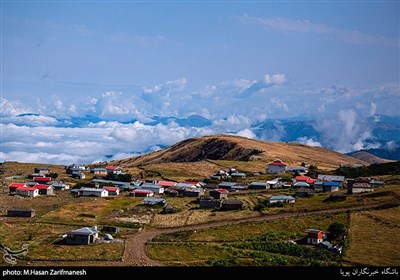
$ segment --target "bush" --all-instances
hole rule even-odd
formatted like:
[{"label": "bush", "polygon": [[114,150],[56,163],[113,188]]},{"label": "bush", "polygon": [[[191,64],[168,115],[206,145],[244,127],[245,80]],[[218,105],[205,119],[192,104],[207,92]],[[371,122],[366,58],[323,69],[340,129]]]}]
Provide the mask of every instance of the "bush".
[{"label": "bush", "polygon": [[345,225],[341,223],[335,222],[329,226],[328,230],[330,234],[331,239],[342,239],[347,233],[347,229]]}]

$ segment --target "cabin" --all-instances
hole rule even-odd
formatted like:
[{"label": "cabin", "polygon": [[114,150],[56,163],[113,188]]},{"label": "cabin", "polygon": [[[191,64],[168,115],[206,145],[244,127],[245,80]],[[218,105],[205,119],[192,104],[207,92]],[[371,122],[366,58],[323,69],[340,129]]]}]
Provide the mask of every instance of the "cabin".
[{"label": "cabin", "polygon": [[51,185],[39,184],[35,185],[36,189],[37,188],[40,195],[52,195],[54,194],[54,190]]},{"label": "cabin", "polygon": [[242,210],[243,206],[243,201],[239,200],[223,200],[221,204],[221,206],[220,210],[226,211],[227,210]]},{"label": "cabin", "polygon": [[340,182],[326,181],[327,182],[323,182],[323,192],[337,192],[339,190]]},{"label": "cabin", "polygon": [[204,194],[204,190],[202,188],[190,187],[192,188],[189,187],[185,189],[183,193],[183,196],[188,197],[199,197],[199,196]]},{"label": "cabin", "polygon": [[309,188],[302,187],[298,189],[295,194],[296,197],[311,197],[315,195],[315,191],[314,190]]},{"label": "cabin", "polygon": [[251,182],[248,187],[248,189],[268,189],[270,188],[270,184],[267,182]]},{"label": "cabin", "polygon": [[34,169],[34,173],[38,174],[40,176],[44,176],[50,174],[50,169],[48,168],[42,167],[38,167]]},{"label": "cabin", "polygon": [[237,185],[237,183],[235,182],[221,182],[218,184],[218,188],[220,189],[224,189],[228,190],[228,191],[232,189],[232,187]]},{"label": "cabin", "polygon": [[213,199],[212,197],[207,197],[209,198],[203,198],[199,200],[199,207],[202,209],[220,209],[221,207],[221,201],[217,199]]},{"label": "cabin", "polygon": [[343,186],[344,180],[345,182],[345,177],[343,176],[336,175],[332,175],[318,174],[317,178],[319,182],[320,181],[334,182],[338,182],[339,184],[339,186]]},{"label": "cabin", "polygon": [[65,190],[70,188],[69,184],[65,182],[61,181],[57,181],[55,182],[50,186],[52,186],[54,190],[59,191]]},{"label": "cabin", "polygon": [[35,214],[35,210],[31,208],[11,208],[7,210],[7,216],[10,217],[33,217]]},{"label": "cabin", "polygon": [[354,183],[349,186],[348,187],[348,193],[350,194],[354,194],[368,192],[373,192],[374,190],[374,188],[368,183]]},{"label": "cabin", "polygon": [[149,190],[153,192],[155,194],[160,194],[164,193],[165,187],[160,185],[156,185],[151,183],[143,183],[143,184],[137,187],[137,189]]},{"label": "cabin", "polygon": [[140,189],[134,189],[136,190],[129,191],[129,196],[138,197],[150,197],[154,196],[154,192],[150,190]]},{"label": "cabin", "polygon": [[157,185],[163,187],[164,189],[166,188],[175,186],[178,183],[171,181],[159,181],[158,180]]},{"label": "cabin", "polygon": [[35,187],[18,187],[16,190],[16,194],[19,195],[26,197],[35,197],[39,195],[39,190]]},{"label": "cabin", "polygon": [[83,172],[79,171],[73,171],[71,174],[72,177],[80,180],[85,179],[86,176]]},{"label": "cabin", "polygon": [[237,172],[233,172],[235,173],[231,173],[230,176],[233,178],[245,178],[246,176],[246,174],[245,173]]},{"label": "cabin", "polygon": [[323,231],[314,229],[306,229],[307,237],[307,244],[317,245],[318,244],[324,241],[326,235],[325,235]]},{"label": "cabin", "polygon": [[95,175],[97,175],[106,176],[108,173],[106,168],[91,168],[90,172],[94,174]]},{"label": "cabin", "polygon": [[108,191],[104,189],[92,188],[82,188],[78,190],[78,195],[83,196],[101,197],[108,197]]},{"label": "cabin", "polygon": [[161,198],[149,197],[145,197],[143,200],[143,204],[146,205],[152,206],[159,205],[165,206],[167,202],[166,201],[165,199]]},{"label": "cabin", "polygon": [[279,159],[277,159],[272,162],[268,163],[268,166],[266,172],[269,174],[276,174],[285,173],[287,168],[288,164]]},{"label": "cabin", "polygon": [[228,190],[224,189],[222,189],[216,188],[218,189],[211,190],[209,191],[209,195],[215,199],[226,199],[228,196],[228,192],[229,194]]},{"label": "cabin", "polygon": [[94,243],[98,239],[98,235],[99,231],[98,231],[96,226],[92,228],[85,227],[70,231],[64,234],[68,235],[67,236],[65,241],[67,245],[88,245]]},{"label": "cabin", "polygon": [[281,195],[277,196],[272,196],[268,199],[269,203],[275,203],[279,202],[288,203],[295,203],[295,198],[291,196]]},{"label": "cabin", "polygon": [[120,189],[117,187],[112,187],[104,186],[101,188],[107,191],[108,191],[108,195],[119,195]]},{"label": "cabin", "polygon": [[33,181],[40,184],[47,184],[53,179],[50,177],[33,177]]},{"label": "cabin", "polygon": [[316,181],[313,185],[315,193],[316,192],[322,192],[323,190],[323,183],[325,182],[321,181]]},{"label": "cabin", "polygon": [[17,188],[24,187],[29,187],[24,183],[11,183],[9,186],[9,193],[16,193]]},{"label": "cabin", "polygon": [[122,172],[122,168],[118,166],[106,166],[105,168],[107,172],[107,174],[110,173],[117,174],[121,174]]}]

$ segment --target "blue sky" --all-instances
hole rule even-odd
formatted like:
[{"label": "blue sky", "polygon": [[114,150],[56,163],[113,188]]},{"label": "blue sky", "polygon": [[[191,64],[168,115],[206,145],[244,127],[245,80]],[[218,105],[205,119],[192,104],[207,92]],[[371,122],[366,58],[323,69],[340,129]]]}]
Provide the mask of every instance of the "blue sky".
[{"label": "blue sky", "polygon": [[[376,113],[392,116],[399,115],[399,66],[400,60],[399,21],[400,1],[69,1],[3,1],[1,3],[1,105],[2,125],[16,125],[20,134],[29,133],[30,127],[47,127],[47,131],[62,126],[57,118],[79,117],[89,114],[107,122],[127,122],[137,119],[141,125],[155,116],[184,118],[195,114],[210,119],[213,125],[203,131],[186,131],[174,140],[216,132],[232,132],[254,137],[251,127],[258,122],[276,118],[307,117],[318,119],[321,132],[330,130],[329,119],[340,119],[345,127],[350,118],[349,139],[356,138],[356,142],[333,147],[338,150],[347,151],[354,149],[367,138],[368,128],[359,128],[366,118]],[[11,139],[10,126],[2,131],[3,157],[8,160],[10,152],[18,152],[18,147]],[[53,144],[38,137],[32,145],[42,142],[43,152]],[[131,138],[139,126],[120,128]],[[174,144],[157,137],[150,145]],[[41,116],[30,117],[17,118],[22,113],[34,113]],[[151,147],[140,146],[139,152]],[[134,146],[133,140],[126,145]],[[351,131],[360,131],[356,136]]]}]

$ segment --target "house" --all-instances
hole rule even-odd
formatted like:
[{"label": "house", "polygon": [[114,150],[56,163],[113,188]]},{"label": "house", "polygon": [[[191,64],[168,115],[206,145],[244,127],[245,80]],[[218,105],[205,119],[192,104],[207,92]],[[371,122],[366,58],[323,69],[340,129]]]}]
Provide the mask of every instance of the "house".
[{"label": "house", "polygon": [[344,176],[332,175],[318,174],[317,179],[320,181],[338,182],[341,184],[338,186],[343,186],[344,180],[345,182],[345,178]]},{"label": "house", "polygon": [[294,178],[295,182],[303,182],[309,184],[309,185],[313,184],[316,180],[311,178],[307,176],[297,176]]},{"label": "house", "polygon": [[140,197],[150,197],[154,196],[154,192],[150,190],[140,189],[137,189],[133,190],[129,192],[129,196]]},{"label": "house", "polygon": [[368,192],[373,192],[374,190],[374,188],[368,183],[354,183],[349,186],[348,187],[348,193],[351,194],[361,193]]},{"label": "house", "polygon": [[33,217],[35,214],[35,210],[31,208],[11,208],[7,210],[7,216],[12,217]]},{"label": "house", "polygon": [[120,174],[122,173],[122,168],[118,166],[106,166],[106,168],[105,168],[107,172],[107,173]]},{"label": "house", "polygon": [[35,187],[18,187],[16,190],[16,194],[19,195],[27,197],[35,197],[39,195],[39,190]]},{"label": "house", "polygon": [[61,181],[57,181],[55,182],[50,186],[52,186],[54,190],[58,191],[59,190],[63,190],[68,189],[70,188],[69,184],[65,183],[67,182]]},{"label": "house", "polygon": [[159,186],[164,187],[162,188],[172,187],[176,185],[177,184],[176,182],[168,181],[158,181],[157,184]]},{"label": "house", "polygon": [[308,183],[300,181],[301,182],[297,182],[293,184],[293,187],[296,188],[309,188],[310,186]]},{"label": "house", "polygon": [[238,172],[234,172],[236,173],[232,173],[229,175],[233,178],[245,178],[246,176],[246,174],[244,173]]},{"label": "house", "polygon": [[326,192],[337,192],[339,190],[340,182],[335,182],[337,181],[333,182],[329,181],[327,182],[323,182],[323,191]]},{"label": "house", "polygon": [[125,190],[130,190],[134,189],[134,185],[133,187],[130,182],[115,181],[111,180],[98,179],[94,179],[93,178],[92,183],[99,184],[113,184],[114,186],[118,186],[120,189]]},{"label": "house", "polygon": [[382,187],[384,186],[384,182],[383,180],[371,179],[369,182],[369,184],[373,187]]},{"label": "house", "polygon": [[221,182],[218,184],[218,188],[220,189],[224,189],[228,190],[228,191],[232,189],[232,187],[237,185],[237,183],[235,182]]},{"label": "house", "polygon": [[272,196],[268,199],[269,203],[275,203],[279,202],[288,203],[295,203],[295,198],[291,196],[281,195],[279,196]]},{"label": "house", "polygon": [[332,201],[333,202],[345,201],[347,199],[346,195],[345,195],[341,193],[334,193],[324,200],[324,202]]},{"label": "house", "polygon": [[298,189],[295,194],[296,197],[311,197],[315,195],[315,191],[314,190],[309,188],[302,187]]},{"label": "house", "polygon": [[188,197],[199,197],[199,196],[204,194],[204,190],[202,188],[190,187],[192,188],[189,187],[185,189],[183,193],[183,196]]},{"label": "house", "polygon": [[48,168],[42,167],[38,167],[34,169],[34,173],[39,174],[39,176],[44,176],[50,174],[50,169]]},{"label": "house", "polygon": [[241,210],[243,207],[243,201],[239,200],[223,200],[221,204],[221,206],[220,210]]},{"label": "house", "polygon": [[49,183],[52,179],[51,177],[33,177],[33,181],[41,184],[45,184]]},{"label": "house", "polygon": [[108,195],[119,195],[120,190],[119,189],[118,187],[112,187],[104,186],[101,188],[107,191],[108,191]]},{"label": "house", "polygon": [[108,173],[106,168],[93,168],[89,171],[95,175],[107,175]]},{"label": "house", "polygon": [[24,187],[29,187],[24,183],[11,183],[9,186],[9,193],[16,193],[17,188]]},{"label": "house", "polygon": [[209,195],[215,199],[226,199],[228,195],[229,191],[225,189],[221,189],[217,188],[218,189],[211,190],[209,191]]},{"label": "house", "polygon": [[151,183],[143,183],[143,184],[137,187],[137,189],[149,190],[153,192],[155,194],[160,194],[164,193],[165,187],[160,185],[156,185]]},{"label": "house", "polygon": [[267,173],[271,174],[275,174],[284,173],[286,172],[286,167],[287,169],[288,164],[279,159],[277,159],[272,162],[268,163]]},{"label": "house", "polygon": [[202,209],[220,209],[221,207],[221,201],[217,199],[210,199],[206,198],[208,199],[200,199],[199,202],[199,207]]},{"label": "house", "polygon": [[98,235],[99,231],[98,231],[96,226],[92,228],[85,227],[70,231],[66,233],[67,237],[66,238],[66,244],[71,245],[88,245],[93,243],[98,239]]},{"label": "house", "polygon": [[52,195],[54,194],[54,190],[51,185],[39,184],[35,185],[35,186],[38,190],[39,194],[44,195]]},{"label": "house", "polygon": [[318,244],[324,241],[325,236],[326,236],[323,231],[314,229],[306,229],[307,237],[307,244],[317,245]]},{"label": "house", "polygon": [[108,191],[104,189],[92,188],[82,188],[78,190],[78,195],[83,196],[88,196],[103,197],[107,197],[108,195]]},{"label": "house", "polygon": [[190,181],[185,181],[184,183],[193,185],[197,187],[204,187],[205,185],[205,183],[203,182],[196,181],[192,181],[188,180]]},{"label": "house", "polygon": [[281,188],[283,185],[283,181],[282,183],[281,178],[275,178],[275,179],[267,181],[267,184],[268,182],[270,188]]},{"label": "house", "polygon": [[86,168],[83,164],[76,164],[78,163],[70,165],[65,169],[67,169],[66,172],[68,174],[72,174],[74,172],[81,172],[87,169]]},{"label": "house", "polygon": [[230,177],[229,173],[223,170],[220,170],[218,171],[211,176],[212,179],[222,179]]},{"label": "house", "polygon": [[268,189],[270,188],[270,184],[267,182],[251,182],[249,186],[248,185],[248,189]]},{"label": "house", "polygon": [[119,232],[120,231],[119,227],[113,226],[103,226],[101,230],[103,232],[110,232],[115,234]]},{"label": "house", "polygon": [[146,205],[152,206],[157,205],[161,205],[165,206],[167,202],[166,201],[165,199],[161,198],[149,197],[145,197],[143,200],[143,204]]},{"label": "house", "polygon": [[72,177],[80,180],[85,179],[86,176],[83,172],[79,171],[73,171],[71,174]]},{"label": "house", "polygon": [[322,192],[323,190],[323,183],[325,182],[321,181],[316,181],[313,185],[315,192]]}]

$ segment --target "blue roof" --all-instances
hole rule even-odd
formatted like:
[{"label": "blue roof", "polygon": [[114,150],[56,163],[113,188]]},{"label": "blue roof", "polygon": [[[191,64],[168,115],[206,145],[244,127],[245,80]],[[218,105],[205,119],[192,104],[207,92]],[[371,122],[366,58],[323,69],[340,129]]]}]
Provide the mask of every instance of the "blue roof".
[{"label": "blue roof", "polygon": [[323,185],[326,186],[340,186],[340,183],[338,182],[324,182]]},{"label": "blue roof", "polygon": [[85,235],[89,235],[97,233],[99,233],[99,231],[95,229],[86,227],[81,228],[77,229],[67,232],[67,234],[74,234]]}]

